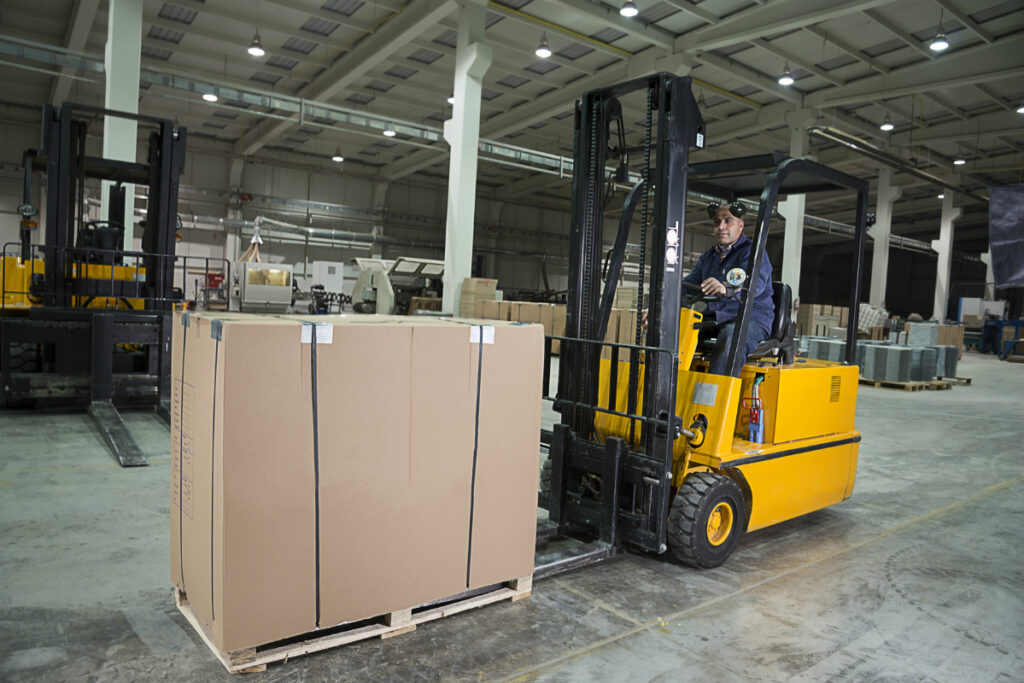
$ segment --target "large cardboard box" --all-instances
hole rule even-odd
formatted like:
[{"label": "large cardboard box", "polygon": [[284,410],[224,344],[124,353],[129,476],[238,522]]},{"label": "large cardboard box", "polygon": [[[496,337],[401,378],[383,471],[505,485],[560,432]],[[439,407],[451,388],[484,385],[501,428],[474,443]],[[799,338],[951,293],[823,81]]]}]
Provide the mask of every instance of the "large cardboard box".
[{"label": "large cardboard box", "polygon": [[499,309],[498,320],[507,321],[511,321],[515,320],[512,316],[514,303],[516,302],[502,301],[499,304]]},{"label": "large cardboard box", "polygon": [[501,302],[497,301],[483,301],[481,305],[481,313],[476,317],[491,320],[499,320],[501,313]]},{"label": "large cardboard box", "polygon": [[171,530],[171,579],[187,598],[211,641],[223,651],[244,649],[341,623],[367,619],[532,573],[536,517],[537,453],[542,365],[541,325],[474,325],[463,320],[377,316],[276,317],[179,313],[173,335]]},{"label": "large cardboard box", "polygon": [[518,314],[517,321],[531,323],[541,323],[541,308],[542,304],[536,303],[523,302],[518,304]]},{"label": "large cardboard box", "polygon": [[475,315],[478,301],[496,299],[497,280],[484,278],[465,278],[461,289],[460,316],[469,318]]},{"label": "large cardboard box", "polygon": [[[566,325],[567,313],[565,304],[555,304],[553,307],[553,336],[564,337],[566,334]],[[555,340],[552,344],[552,353],[556,354],[560,353],[560,341]]]}]

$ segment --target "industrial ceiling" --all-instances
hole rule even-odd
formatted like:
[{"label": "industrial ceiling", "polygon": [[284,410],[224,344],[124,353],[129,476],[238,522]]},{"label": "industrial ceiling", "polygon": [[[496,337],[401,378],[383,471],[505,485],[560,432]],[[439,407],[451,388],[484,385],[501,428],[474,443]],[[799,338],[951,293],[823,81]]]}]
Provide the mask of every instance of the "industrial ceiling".
[{"label": "industrial ceiling", "polygon": [[[638,0],[636,17],[623,17],[620,4],[582,0],[508,0],[487,3],[486,39],[495,52],[483,90],[481,138],[499,145],[572,158],[572,103],[583,92],[658,70],[690,71],[708,127],[708,148],[692,155],[698,161],[790,149],[789,123],[798,115],[858,137],[963,190],[982,194],[988,186],[1020,183],[1024,159],[1024,0],[702,0]],[[173,117],[190,129],[193,150],[392,180],[411,178],[443,185],[448,171],[446,146],[438,138],[450,113],[459,4],[454,0],[264,0],[244,3],[233,0],[144,0],[140,112]],[[0,74],[7,86],[0,100],[0,116],[7,121],[35,121],[43,104],[67,99],[101,106],[108,3],[97,0],[6,0],[0,8]],[[484,150],[479,179],[481,193],[563,206],[570,184],[549,172]],[[922,240],[937,236],[940,203],[933,183],[898,171],[895,179],[905,190],[896,205],[893,233]],[[879,164],[829,140],[813,137],[811,152],[823,161],[860,176],[875,178]],[[957,231],[957,249],[984,251],[987,241],[987,205],[967,200]],[[847,221],[852,217],[850,203],[827,197],[809,202],[808,211]],[[637,144],[643,112],[627,110],[627,134]],[[544,60],[534,52],[545,37],[553,54]],[[257,34],[265,54],[256,58],[247,52]],[[929,47],[941,33],[949,47],[941,52]],[[778,81],[786,71],[794,81],[786,87]],[[330,161],[340,151],[343,165]]]}]

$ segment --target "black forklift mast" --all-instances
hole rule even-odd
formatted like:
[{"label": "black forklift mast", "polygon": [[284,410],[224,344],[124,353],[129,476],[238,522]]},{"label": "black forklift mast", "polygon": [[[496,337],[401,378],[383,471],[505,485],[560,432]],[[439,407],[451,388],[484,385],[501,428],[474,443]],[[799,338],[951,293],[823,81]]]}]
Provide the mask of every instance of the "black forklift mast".
[{"label": "black forklift mast", "polygon": [[[688,78],[658,74],[585,94],[576,107],[566,334],[559,366],[559,392],[554,408],[561,413],[561,424],[554,427],[550,449],[552,468],[549,505],[550,519],[559,525],[578,524],[597,530],[600,540],[613,545],[618,539],[657,553],[666,550],[666,528],[671,492],[673,442],[682,431],[675,409],[686,194],[690,147],[704,145],[704,127]],[[637,309],[648,309],[648,327],[644,330],[638,315],[634,345],[603,343],[635,208],[640,205],[640,275]],[[634,150],[643,153],[638,180],[626,199],[601,291],[605,215],[607,206],[606,182],[625,179],[625,158]],[[598,392],[602,347],[610,350],[612,369],[617,367],[620,352],[630,354],[629,412],[615,413],[613,398],[602,409]],[[613,149],[612,126],[622,126],[622,97],[640,95],[646,112],[643,148],[625,150],[621,129]],[[594,437],[595,412],[629,416],[640,429],[639,447],[610,436],[599,444]],[[616,172],[606,172],[610,154],[619,157]],[[643,405],[635,406],[635,400],[639,381],[643,381]],[[645,300],[644,272],[650,267],[649,294]]]},{"label": "black forklift mast", "polygon": [[[147,209],[142,238],[143,265],[146,279],[135,297],[146,300],[147,308],[161,310],[169,309],[172,296],[179,177],[185,168],[186,131],[169,120],[65,102],[60,107],[46,106],[43,122],[43,156],[46,161],[47,183],[47,219],[44,255],[47,282],[44,303],[48,306],[70,306],[75,294],[73,284],[68,281],[68,259],[75,254],[74,248],[80,246],[79,235],[86,229],[84,198],[86,178],[144,185],[147,189]],[[131,119],[153,127],[148,140],[147,164],[87,156],[86,145],[88,122],[77,114]],[[125,226],[112,217],[119,216],[111,205],[111,221],[123,231]],[[119,245],[114,250],[125,251],[125,245]]]}]

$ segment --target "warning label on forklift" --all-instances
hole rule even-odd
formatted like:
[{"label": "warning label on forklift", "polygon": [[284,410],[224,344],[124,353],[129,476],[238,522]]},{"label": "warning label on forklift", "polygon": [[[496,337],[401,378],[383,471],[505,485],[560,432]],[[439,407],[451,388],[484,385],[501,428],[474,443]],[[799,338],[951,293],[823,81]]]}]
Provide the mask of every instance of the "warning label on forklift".
[{"label": "warning label on forklift", "polygon": [[717,390],[718,386],[715,384],[695,382],[692,403],[707,406],[714,406],[716,402]]}]

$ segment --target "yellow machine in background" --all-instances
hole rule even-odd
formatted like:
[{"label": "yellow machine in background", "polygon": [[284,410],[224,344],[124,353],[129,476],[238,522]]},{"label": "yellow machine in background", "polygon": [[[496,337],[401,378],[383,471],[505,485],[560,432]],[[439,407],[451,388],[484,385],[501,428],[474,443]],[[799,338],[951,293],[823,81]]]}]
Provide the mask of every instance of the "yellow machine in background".
[{"label": "yellow machine in background", "polygon": [[[0,308],[5,313],[15,313],[27,311],[30,307],[42,305],[42,297],[33,293],[33,281],[42,279],[44,275],[44,260],[39,258],[23,261],[19,256],[4,256],[2,260],[2,288],[0,294],[2,301]],[[69,277],[90,280],[136,282],[143,280],[145,276],[145,268],[132,266],[118,265],[113,266],[83,262],[69,264]],[[74,296],[72,302],[73,307],[94,308],[115,308],[139,310],[144,309],[144,300],[136,298],[129,298]]]}]

